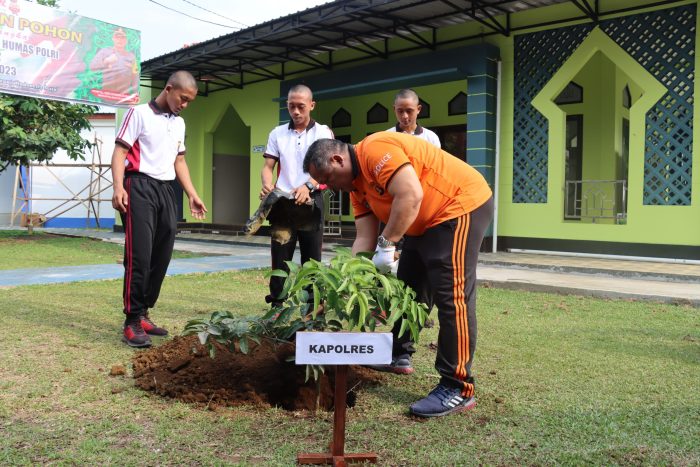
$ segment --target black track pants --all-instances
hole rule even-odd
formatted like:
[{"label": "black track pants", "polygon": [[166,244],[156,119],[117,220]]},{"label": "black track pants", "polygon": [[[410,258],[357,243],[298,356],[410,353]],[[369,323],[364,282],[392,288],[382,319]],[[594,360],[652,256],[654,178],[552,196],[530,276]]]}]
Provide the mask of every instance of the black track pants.
[{"label": "black track pants", "polygon": [[124,266],[125,270],[123,291],[124,313],[128,315],[144,313],[156,303],[172,254],[177,228],[177,218],[174,193],[170,182],[157,180],[142,174],[127,174],[124,184],[128,197],[128,205],[127,212],[121,214],[125,235]]},{"label": "black track pants", "polygon": [[[485,233],[493,217],[493,198],[474,211],[432,227],[419,237],[406,237],[401,254],[397,276],[417,292],[418,299],[430,307],[437,306],[440,329],[435,366],[441,377],[441,384],[452,387],[459,387],[466,397],[474,394],[474,381],[470,371],[476,346],[477,330],[476,307],[476,269],[479,250]],[[399,326],[394,328],[394,357],[411,355],[415,350],[408,333],[401,337],[397,337]]]},{"label": "black track pants", "polygon": [[[288,268],[285,262],[292,260],[298,241],[302,265],[310,259],[321,261],[322,255],[323,227],[323,199],[320,192],[316,192],[312,195],[314,200],[314,208],[310,215],[306,211],[309,207],[303,206],[296,206],[291,203],[284,207],[286,212],[273,211],[279,206],[275,206],[269,218],[272,232],[276,229],[283,229],[289,232],[289,241],[283,244],[276,240],[273,232],[270,245],[271,249],[271,269],[282,269],[288,272]],[[269,283],[269,293],[266,297],[266,302],[276,304],[284,285],[284,278],[272,276]]]},{"label": "black track pants", "polygon": [[[292,261],[296,245],[298,240],[302,264],[310,259],[321,260],[323,231],[320,227],[318,230],[306,231],[292,230],[291,238],[288,243],[282,244],[275,240],[271,240],[271,251],[272,269],[281,269],[288,271],[285,261]],[[284,278],[271,276],[269,286],[270,293],[267,299],[268,302],[275,303],[283,289],[284,283]]]}]

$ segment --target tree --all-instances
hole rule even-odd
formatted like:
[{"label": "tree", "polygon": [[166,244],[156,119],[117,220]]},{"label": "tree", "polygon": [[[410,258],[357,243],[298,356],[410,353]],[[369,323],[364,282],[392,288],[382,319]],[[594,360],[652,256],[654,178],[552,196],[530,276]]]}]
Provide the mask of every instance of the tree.
[{"label": "tree", "polygon": [[[348,331],[374,332],[378,326],[388,326],[387,330],[400,321],[400,335],[409,332],[414,342],[418,342],[420,330],[424,325],[428,314],[428,306],[416,301],[416,293],[401,280],[391,275],[384,275],[377,270],[371,259],[373,252],[362,252],[354,256],[349,248],[336,248],[336,255],[328,265],[312,259],[300,266],[290,261],[286,262],[290,272],[275,269],[269,274],[286,278],[280,298],[284,299],[282,305],[270,309],[264,316],[240,317],[229,311],[216,311],[208,318],[195,319],[188,322],[183,331],[184,335],[197,334],[201,344],[207,347],[213,357],[218,345],[247,354],[252,342],[258,344],[263,338],[280,343],[292,343],[297,331],[323,331],[327,332]],[[307,365],[306,378],[317,379],[323,368],[316,365]],[[309,291],[313,291],[313,302],[310,301]]]},{"label": "tree", "polygon": [[[64,149],[72,160],[83,159],[84,150],[91,147],[91,143],[81,137],[81,131],[91,127],[88,118],[96,112],[96,106],[69,103],[0,93],[0,173],[10,165],[26,165],[32,161],[43,161],[50,160],[58,149]],[[39,4],[55,7],[58,3],[54,0],[37,0]]]}]

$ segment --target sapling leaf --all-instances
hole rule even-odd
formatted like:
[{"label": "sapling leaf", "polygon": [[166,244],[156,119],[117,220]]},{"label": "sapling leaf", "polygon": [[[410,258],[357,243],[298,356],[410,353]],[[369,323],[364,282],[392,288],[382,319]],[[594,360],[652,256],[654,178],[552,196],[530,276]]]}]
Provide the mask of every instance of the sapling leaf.
[{"label": "sapling leaf", "polygon": [[350,297],[345,306],[345,312],[349,315],[352,311],[354,306],[354,302],[357,300],[358,294],[357,292],[354,292]]},{"label": "sapling leaf", "polygon": [[403,322],[407,322],[410,329],[412,340],[417,343],[419,340],[419,332],[420,332],[417,326],[414,321],[405,321]]},{"label": "sapling leaf", "polygon": [[358,296],[359,310],[358,321],[360,324],[364,324],[367,318],[369,311],[369,306],[367,297],[364,292],[359,292]]},{"label": "sapling leaf", "polygon": [[281,269],[275,269],[265,274],[265,277],[281,277],[286,278],[290,275],[287,272]]},{"label": "sapling leaf", "polygon": [[244,354],[247,354],[249,350],[248,339],[244,336],[239,341],[239,347],[240,351]]},{"label": "sapling leaf", "polygon": [[198,333],[198,338],[201,345],[205,345],[206,344],[209,337],[209,333],[205,331],[202,331]]},{"label": "sapling leaf", "polygon": [[409,321],[407,319],[403,319],[401,323],[400,329],[398,335],[398,337],[402,337],[407,329]]},{"label": "sapling leaf", "polygon": [[313,304],[312,315],[313,319],[317,319],[316,318],[321,301],[321,294],[319,289],[315,283],[312,285],[313,297],[314,299]]},{"label": "sapling leaf", "polygon": [[348,285],[350,281],[350,277],[346,277],[342,282],[338,288],[337,291],[338,295],[339,294],[345,290],[345,289]]},{"label": "sapling leaf", "polygon": [[390,282],[385,276],[381,274],[377,274],[376,276],[382,285],[384,292],[383,296],[388,297],[392,296],[393,294],[393,288]]}]

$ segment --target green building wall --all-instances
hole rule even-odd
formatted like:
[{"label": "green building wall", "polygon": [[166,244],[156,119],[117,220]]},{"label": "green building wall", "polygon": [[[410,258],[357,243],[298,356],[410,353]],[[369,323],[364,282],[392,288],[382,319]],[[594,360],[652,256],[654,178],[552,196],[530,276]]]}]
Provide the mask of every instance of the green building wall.
[{"label": "green building wall", "polygon": [[[650,245],[677,245],[692,248],[700,246],[700,176],[692,177],[692,203],[687,206],[656,206],[643,204],[645,112],[661,92],[660,83],[620,48],[598,33],[588,38],[552,78],[539,98],[538,104],[549,122],[548,200],[543,203],[513,203],[514,71],[514,34],[507,38],[496,34],[470,43],[486,43],[499,47],[501,60],[501,88],[497,236],[503,239],[561,240],[573,242],[590,242]],[[221,145],[242,151],[241,142],[233,134],[215,140],[214,136],[225,114],[232,108],[244,126],[249,128],[250,185],[249,212],[257,208],[263,152],[269,131],[279,123],[280,81],[271,80],[241,89],[234,89],[200,97],[182,114],[187,122],[187,157],[194,183],[211,211],[212,199],[212,155]],[[584,114],[584,178],[613,179],[618,176],[616,164],[608,163],[622,151],[622,117],[630,118],[628,218],[626,223],[565,221],[563,217],[564,191],[564,123],[566,114]],[[332,128],[337,135],[349,134],[353,142],[358,141],[370,132],[382,130],[394,124],[392,102],[395,91],[407,85],[401,82],[392,90],[326,99],[317,96],[317,107],[312,115],[320,122],[330,125],[333,113],[341,107],[352,114],[352,128]],[[448,79],[445,83],[414,86],[419,95],[431,105],[431,117],[418,122],[428,128],[467,122],[466,116],[447,116],[446,104],[457,92],[469,89],[471,80]],[[512,16],[511,27],[553,21],[562,17],[582,14],[571,3],[529,10]],[[558,107],[552,101],[572,79],[584,86],[584,103]],[[439,30],[441,40],[481,31],[484,27],[474,22]],[[389,123],[370,125],[366,123],[366,111],[378,101],[389,111]],[[615,2],[601,2],[605,8],[611,3],[617,8],[656,3],[652,1],[620,0]],[[634,105],[628,110],[621,106],[621,92],[629,84]],[[521,34],[557,27],[551,26],[517,31]],[[694,153],[691,161],[700,167],[700,158]],[[671,5],[698,5],[696,0]],[[693,139],[698,137],[697,125],[693,125]],[[419,53],[413,53],[417,62],[422,58]],[[454,46],[470,45],[462,41]],[[496,96],[486,91],[491,100]],[[664,8],[652,5],[651,10]]]}]

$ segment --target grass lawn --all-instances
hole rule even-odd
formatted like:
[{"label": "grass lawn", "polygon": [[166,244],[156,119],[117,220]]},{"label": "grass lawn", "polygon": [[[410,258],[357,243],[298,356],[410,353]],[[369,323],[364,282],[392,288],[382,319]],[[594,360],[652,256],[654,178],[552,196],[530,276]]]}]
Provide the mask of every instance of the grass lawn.
[{"label": "grass lawn", "polygon": [[[408,404],[428,393],[437,380],[429,343],[436,340],[437,328],[424,330],[415,361],[417,372],[410,376],[388,376],[384,385],[359,392],[357,405],[348,411],[346,452],[376,451],[381,465],[439,466],[458,465],[700,465],[700,309],[688,307],[481,288],[479,292],[479,341],[474,368],[477,379],[477,408],[470,412],[422,422],[406,416]],[[102,465],[293,465],[298,452],[325,452],[331,437],[332,413],[289,413],[279,409],[230,408],[211,410],[158,397],[135,388],[128,365],[134,352],[120,342],[120,280],[21,287],[0,290],[3,321],[0,338],[0,465],[32,464]],[[262,312],[266,283],[261,271],[167,277],[154,318],[177,334],[189,319],[224,308],[248,315]],[[126,365],[127,376],[109,376],[112,365]]]},{"label": "grass lawn", "polygon": [[[66,237],[35,231],[33,235],[29,235],[26,230],[0,230],[0,270],[62,266],[84,265],[91,264],[113,264],[123,259],[123,245],[87,238]],[[172,258],[185,258],[202,256],[199,254],[175,251]]]}]

